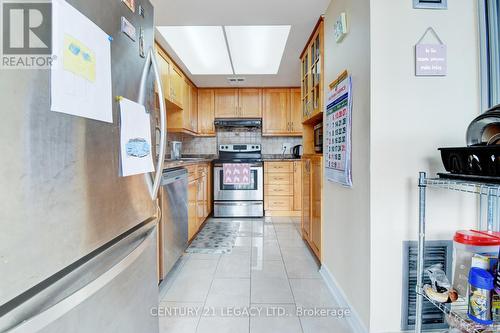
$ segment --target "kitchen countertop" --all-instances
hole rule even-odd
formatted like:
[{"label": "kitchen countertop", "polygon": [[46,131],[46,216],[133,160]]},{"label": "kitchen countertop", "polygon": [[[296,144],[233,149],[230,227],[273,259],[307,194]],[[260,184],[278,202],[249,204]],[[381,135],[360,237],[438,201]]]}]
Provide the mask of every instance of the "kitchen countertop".
[{"label": "kitchen countertop", "polygon": [[[179,160],[166,159],[164,163],[164,169],[168,169],[181,167],[203,163],[211,162],[218,157],[215,155],[185,155]],[[300,161],[302,158],[296,158],[291,155],[273,154],[267,154],[262,157],[265,162],[280,161]]]},{"label": "kitchen countertop", "polygon": [[293,155],[285,155],[279,154],[271,155],[273,154],[269,154],[267,155],[263,155],[263,160],[266,161],[298,161],[302,159],[300,158],[293,157]]},{"label": "kitchen countertop", "polygon": [[201,163],[213,162],[214,157],[210,155],[206,155],[208,156],[200,157],[190,157],[192,156],[187,157],[183,157],[179,160],[166,159],[164,162],[164,169],[168,169],[187,166],[191,165],[195,165]]}]

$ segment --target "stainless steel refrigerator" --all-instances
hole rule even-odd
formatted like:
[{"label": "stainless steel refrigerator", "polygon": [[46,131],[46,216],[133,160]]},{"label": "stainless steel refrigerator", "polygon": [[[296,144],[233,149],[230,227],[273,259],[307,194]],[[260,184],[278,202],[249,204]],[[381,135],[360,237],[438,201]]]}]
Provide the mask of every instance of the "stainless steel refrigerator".
[{"label": "stainless steel refrigerator", "polygon": [[[156,196],[161,176],[163,158],[155,162],[155,174],[119,177],[119,112],[117,103],[113,103],[113,124],[50,111],[50,70],[0,70],[0,332],[149,332],[158,332],[158,320],[151,309],[158,305],[157,241],[158,205]],[[135,0],[136,12],[132,13],[121,0],[67,0],[71,4],[111,36],[112,95],[142,101],[151,112],[153,141],[159,144],[154,150],[154,156],[163,156],[165,143],[165,114],[154,110],[154,89],[156,65],[149,51],[154,45],[153,8],[148,0]],[[139,37],[134,41],[120,31],[120,20],[123,15],[138,29],[142,26],[146,58],[139,56]]]}]

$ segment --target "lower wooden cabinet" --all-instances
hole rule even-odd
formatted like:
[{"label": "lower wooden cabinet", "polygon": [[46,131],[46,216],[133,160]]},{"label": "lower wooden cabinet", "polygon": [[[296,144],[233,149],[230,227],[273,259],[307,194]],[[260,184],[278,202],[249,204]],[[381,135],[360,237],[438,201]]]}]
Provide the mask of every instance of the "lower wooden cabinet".
[{"label": "lower wooden cabinet", "polygon": [[211,196],[211,178],[210,163],[201,163],[197,165],[192,165],[187,167],[189,176],[188,177],[188,240],[191,241],[200,229],[207,218],[211,213],[212,207]]},{"label": "lower wooden cabinet", "polygon": [[198,231],[197,212],[197,198],[198,180],[194,179],[196,180],[189,181],[188,186],[188,240],[191,240]]},{"label": "lower wooden cabinet", "polygon": [[301,216],[301,205],[302,186],[301,173],[301,161],[266,161],[264,164],[264,207],[266,216]]},{"label": "lower wooden cabinet", "polygon": [[321,260],[322,220],[322,202],[323,156],[304,156],[302,160],[302,218],[301,223],[302,235],[309,245],[319,260]]}]

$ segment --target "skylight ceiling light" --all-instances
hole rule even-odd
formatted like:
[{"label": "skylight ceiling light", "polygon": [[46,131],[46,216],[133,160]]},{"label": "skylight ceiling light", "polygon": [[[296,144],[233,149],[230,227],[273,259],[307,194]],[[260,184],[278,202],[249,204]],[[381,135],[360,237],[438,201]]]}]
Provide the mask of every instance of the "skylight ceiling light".
[{"label": "skylight ceiling light", "polygon": [[186,66],[193,75],[216,74],[226,75],[233,73],[222,26],[158,26],[158,30],[173,50]]},{"label": "skylight ceiling light", "polygon": [[281,61],[291,26],[287,25],[282,25],[278,26],[226,26],[225,30],[235,74],[277,74]]}]

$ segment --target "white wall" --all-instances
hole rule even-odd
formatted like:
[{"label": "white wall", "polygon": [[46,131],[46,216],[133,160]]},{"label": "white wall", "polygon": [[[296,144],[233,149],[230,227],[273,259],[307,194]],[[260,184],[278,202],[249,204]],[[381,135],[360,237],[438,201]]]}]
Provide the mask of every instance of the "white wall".
[{"label": "white wall", "polygon": [[[397,332],[400,328],[402,277],[402,240],[416,239],[418,227],[418,200],[417,181],[418,171],[428,171],[431,175],[443,169],[437,147],[465,145],[465,133],[468,123],[479,113],[478,42],[476,0],[448,1],[449,10],[412,10],[412,1],[371,0],[371,127],[370,150],[371,162],[370,171],[371,259],[370,332]],[[429,190],[428,210],[429,236],[436,239],[450,239],[456,228],[473,226],[475,220],[475,198],[471,195],[447,192],[442,190]],[[433,27],[448,47],[448,75],[444,77],[426,78],[414,76],[414,46],[429,25]]]},{"label": "white wall", "polygon": [[[370,318],[370,282],[369,278],[370,266],[370,252],[369,193],[370,185],[369,162],[370,150],[370,30],[370,15],[369,0],[333,0],[325,14],[325,95],[328,90],[328,86],[343,70],[348,69],[353,81],[353,101],[354,105],[353,118],[353,189],[347,189],[324,179],[323,244],[323,264],[331,273],[366,327],[368,327]],[[347,13],[349,33],[340,45],[336,43],[333,34],[333,26],[336,19],[343,10]]]}]

